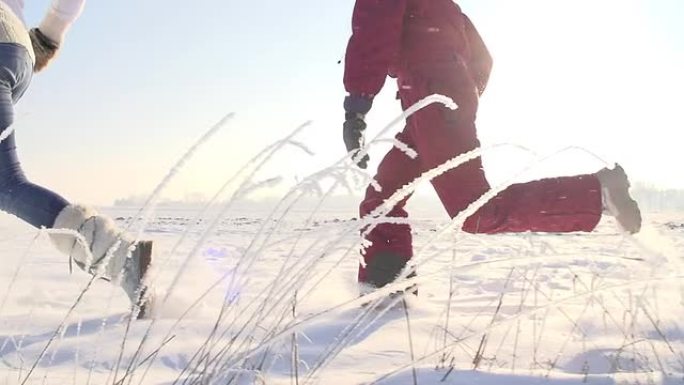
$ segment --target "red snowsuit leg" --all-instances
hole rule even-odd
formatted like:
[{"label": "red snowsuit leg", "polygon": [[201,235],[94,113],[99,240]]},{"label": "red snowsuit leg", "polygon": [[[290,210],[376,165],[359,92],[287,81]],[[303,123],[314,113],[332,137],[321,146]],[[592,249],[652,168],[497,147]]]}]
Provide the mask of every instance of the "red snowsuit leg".
[{"label": "red snowsuit leg", "polygon": [[[412,159],[394,146],[385,156],[379,164],[375,180],[383,188],[379,192],[372,186],[367,186],[365,198],[360,205],[360,217],[364,217],[370,214],[397,191],[420,175],[420,164],[416,159]],[[365,238],[373,244],[366,248],[363,253],[365,262],[369,263],[378,252],[390,251],[407,261],[412,257],[412,242],[411,229],[408,224],[381,223],[373,227]],[[407,218],[408,214],[404,208],[407,201],[410,197],[409,195],[393,207],[385,216],[393,218]],[[366,282],[366,273],[364,267],[359,265],[358,281]],[[409,138],[403,133],[398,133],[397,139],[413,147]]]},{"label": "red snowsuit leg", "polygon": [[[479,147],[475,125],[478,97],[477,89],[463,66],[455,65],[448,71],[432,71],[430,77],[417,73],[399,74],[399,93],[404,110],[429,94],[439,93],[451,97],[460,108],[454,111],[437,104],[426,107],[409,118],[407,127],[396,137],[418,152],[415,161],[394,147],[383,159],[378,169],[376,180],[382,187],[381,193],[369,186],[360,208],[361,217],[367,215],[396,191],[423,173],[459,155]],[[555,232],[592,231],[601,218],[602,208],[599,181],[593,174],[568,177],[551,178],[511,185],[466,220],[462,230],[473,233],[492,233],[532,231]],[[435,177],[431,182],[448,214],[454,217],[490,189],[479,157]],[[363,251],[366,264],[380,251],[390,251],[408,260],[412,255],[410,227],[404,224],[380,224],[366,238],[374,244]],[[408,197],[393,208],[388,217],[408,217],[404,207]],[[364,282],[365,272],[360,267],[359,280]]]}]

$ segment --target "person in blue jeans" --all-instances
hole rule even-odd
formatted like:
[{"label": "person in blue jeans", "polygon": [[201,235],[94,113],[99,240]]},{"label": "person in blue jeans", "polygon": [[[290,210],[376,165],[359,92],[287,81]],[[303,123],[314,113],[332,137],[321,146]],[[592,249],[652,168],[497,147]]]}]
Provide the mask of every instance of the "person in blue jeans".
[{"label": "person in blue jeans", "polygon": [[[23,20],[23,0],[0,0],[0,209],[14,215],[35,227],[72,230],[49,234],[57,249],[71,257],[78,266],[92,274],[119,283],[143,317],[149,310],[150,297],[142,280],[151,263],[152,241],[138,241],[118,228],[112,220],[88,206],[71,203],[57,193],[29,181],[23,171],[17,153],[16,139],[12,127],[15,118],[14,105],[19,101],[31,82],[33,73],[44,70],[57,54],[69,27],[81,14],[85,0],[53,0],[47,13],[38,27],[27,30]],[[75,236],[74,232],[80,234],[82,238]]]}]

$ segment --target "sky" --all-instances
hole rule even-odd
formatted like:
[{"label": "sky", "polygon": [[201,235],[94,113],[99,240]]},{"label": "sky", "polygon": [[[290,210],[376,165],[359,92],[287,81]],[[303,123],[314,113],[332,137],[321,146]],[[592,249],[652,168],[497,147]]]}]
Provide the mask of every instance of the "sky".
[{"label": "sky", "polygon": [[[291,149],[277,156],[264,174],[282,175],[288,182],[329,166],[346,154],[341,137],[344,53],[349,34],[353,0],[240,1],[220,0],[185,1],[173,0],[90,1],[69,33],[58,58],[45,72],[35,75],[32,86],[17,107],[16,131],[21,161],[30,179],[62,193],[68,200],[108,205],[118,198],[149,194],[188,148],[226,113],[235,113],[234,119],[204,146],[170,184],[164,196],[174,199],[211,195],[252,156],[272,142],[289,134],[303,122],[312,122],[297,138],[316,154],[312,157]],[[478,134],[484,146],[507,143],[528,148],[535,153],[511,149],[490,150],[484,154],[486,172],[492,182],[504,181],[540,156],[554,156],[540,164],[536,177],[592,172],[612,161],[621,162],[633,180],[663,188],[684,188],[684,171],[679,167],[680,133],[684,124],[680,104],[684,97],[684,28],[679,21],[684,13],[684,2],[673,0],[585,0],[563,1],[535,0],[466,0],[459,2],[485,39],[494,58],[494,69],[478,115]],[[367,119],[370,138],[401,112],[394,96],[397,86],[389,78]],[[48,1],[27,1],[26,18],[29,25],[37,24],[47,8]],[[371,148],[371,174],[388,148],[379,145]],[[570,146],[583,149],[556,153]]]}]

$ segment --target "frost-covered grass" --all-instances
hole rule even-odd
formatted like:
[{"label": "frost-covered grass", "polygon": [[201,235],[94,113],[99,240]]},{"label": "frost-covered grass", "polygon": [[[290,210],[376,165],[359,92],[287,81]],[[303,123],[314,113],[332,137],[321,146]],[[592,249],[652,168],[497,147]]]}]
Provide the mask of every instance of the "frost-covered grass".
[{"label": "frost-covered grass", "polygon": [[[155,267],[149,278],[157,293],[153,318],[131,322],[127,299],[121,289],[77,271],[70,275],[67,261],[52,248],[45,233],[31,230],[14,218],[2,217],[0,251],[0,384],[292,384],[335,383],[428,384],[478,384],[681,383],[684,375],[684,334],[678,325],[682,314],[681,259],[684,253],[684,213],[646,213],[644,230],[636,236],[622,234],[608,218],[591,234],[548,234],[470,235],[457,231],[463,218],[506,185],[497,186],[453,221],[414,205],[410,223],[413,229],[419,295],[388,299],[386,295],[406,282],[360,296],[355,280],[362,231],[383,221],[389,206],[432,177],[481,153],[482,149],[456,158],[409,185],[376,211],[374,219],[358,220],[355,206],[341,208],[334,204],[336,192],[357,190],[371,181],[345,158],[290,187],[279,202],[269,206],[246,205],[245,199],[255,192],[272,187],[280,178],[261,173],[263,165],[276,160],[282,147],[310,150],[296,140],[298,130],[266,147],[221,187],[207,207],[154,207],[164,187],[220,123],[203,136],[171,169],[143,208],[104,207],[123,227],[155,241]],[[449,102],[435,96],[426,102]],[[403,120],[401,116],[384,130]]]},{"label": "frost-covered grass", "polygon": [[[683,217],[675,214],[648,216],[651,224],[635,238],[618,234],[608,220],[593,234],[538,234],[483,236],[450,233],[432,243],[435,250],[428,263],[419,263],[419,296],[396,301],[362,307],[355,282],[356,260],[352,245],[358,242],[358,235],[346,229],[359,225],[346,212],[321,212],[306,225],[309,212],[291,210],[286,219],[275,220],[252,212],[224,217],[207,238],[204,221],[186,236],[187,244],[175,245],[191,219],[187,210],[168,210],[152,220],[144,236],[154,238],[157,256],[168,259],[163,269],[154,271],[158,299],[165,296],[195,241],[206,237],[195,260],[186,266],[167,302],[158,304],[155,320],[134,321],[127,332],[127,300],[123,292],[100,280],[84,296],[44,355],[42,351],[90,277],[80,272],[69,275],[67,262],[54,251],[47,240],[17,225],[13,218],[3,218],[2,269],[2,300],[0,352],[3,382],[22,383],[38,357],[42,356],[27,383],[116,383],[150,384],[185,383],[260,383],[327,383],[331,382],[402,384],[416,382],[477,383],[649,383],[679,383],[682,373],[681,290],[677,251],[682,249],[683,230],[666,224],[682,223]],[[443,224],[433,219],[416,219],[413,223],[417,247]],[[112,207],[107,211],[125,221],[133,211]],[[641,245],[661,245],[661,254],[645,252]],[[333,238],[340,247],[328,247]]]}]

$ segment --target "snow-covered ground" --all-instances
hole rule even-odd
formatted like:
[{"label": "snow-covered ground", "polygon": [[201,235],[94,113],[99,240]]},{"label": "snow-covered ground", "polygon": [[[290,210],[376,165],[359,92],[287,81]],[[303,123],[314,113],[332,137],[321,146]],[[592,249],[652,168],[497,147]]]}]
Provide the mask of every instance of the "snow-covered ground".
[{"label": "snow-covered ground", "polygon": [[[684,331],[680,326],[684,313],[682,278],[684,250],[684,213],[645,213],[645,229],[634,237],[620,234],[610,219],[603,220],[595,232],[588,234],[471,235],[444,229],[449,223],[445,216],[417,215],[413,220],[419,295],[388,302],[384,295],[360,298],[355,280],[359,238],[353,210],[279,208],[275,212],[232,209],[219,219],[216,209],[196,220],[199,210],[166,206],[155,212],[143,235],[154,240],[156,267],[151,277],[156,288],[155,318],[129,322],[127,297],[120,289],[102,280],[91,283],[88,276],[53,249],[46,234],[31,229],[12,216],[0,216],[0,384],[392,384],[611,384],[684,383]],[[123,226],[136,225],[134,208],[103,208]]]}]

